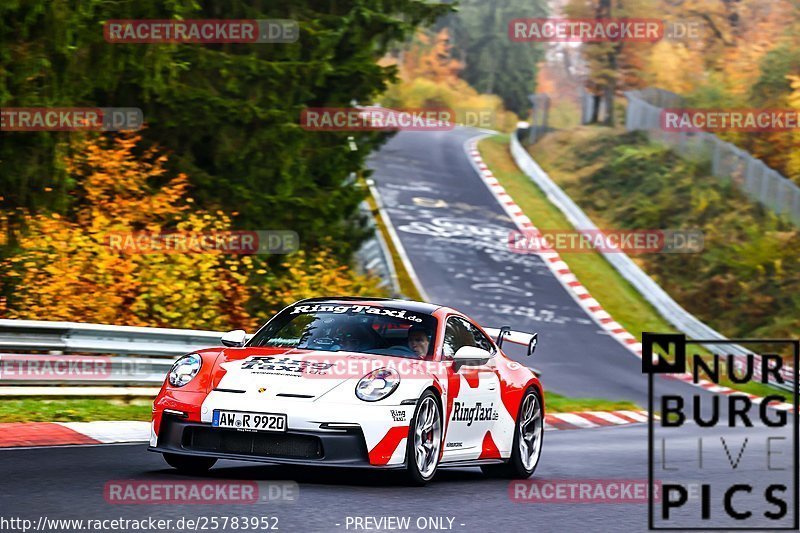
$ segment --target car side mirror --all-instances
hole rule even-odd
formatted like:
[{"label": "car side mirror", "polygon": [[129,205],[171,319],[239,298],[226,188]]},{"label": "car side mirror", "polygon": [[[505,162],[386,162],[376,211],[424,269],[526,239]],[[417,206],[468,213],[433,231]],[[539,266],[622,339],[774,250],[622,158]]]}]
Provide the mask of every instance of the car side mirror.
[{"label": "car side mirror", "polygon": [[460,366],[480,366],[486,364],[492,356],[490,352],[481,348],[473,346],[463,346],[457,350],[453,357],[454,363]]},{"label": "car side mirror", "polygon": [[246,332],[240,329],[238,330],[233,330],[226,333],[221,337],[221,341],[224,346],[231,347],[241,347],[245,345],[246,339]]}]

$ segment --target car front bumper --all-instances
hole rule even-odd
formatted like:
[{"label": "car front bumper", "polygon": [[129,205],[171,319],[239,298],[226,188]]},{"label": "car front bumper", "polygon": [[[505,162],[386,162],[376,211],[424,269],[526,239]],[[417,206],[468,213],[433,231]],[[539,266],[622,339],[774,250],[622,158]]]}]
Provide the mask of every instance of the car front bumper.
[{"label": "car front bumper", "polygon": [[[162,419],[156,445],[148,447],[149,451],[270,463],[349,467],[377,467],[370,464],[368,450],[362,430],[358,428],[320,431],[294,430],[283,432],[256,432],[217,428],[205,423],[191,422],[176,416],[165,414]],[[379,466],[379,468],[403,468],[402,464]]]}]

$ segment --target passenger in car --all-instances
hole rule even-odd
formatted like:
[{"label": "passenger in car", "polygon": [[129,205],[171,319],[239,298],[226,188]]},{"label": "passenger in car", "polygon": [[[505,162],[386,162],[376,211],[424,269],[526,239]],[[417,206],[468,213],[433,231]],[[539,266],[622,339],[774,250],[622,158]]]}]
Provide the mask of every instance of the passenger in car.
[{"label": "passenger in car", "polygon": [[413,326],[409,329],[408,336],[408,345],[415,353],[415,354],[421,358],[427,356],[430,343],[430,336],[424,328]]}]

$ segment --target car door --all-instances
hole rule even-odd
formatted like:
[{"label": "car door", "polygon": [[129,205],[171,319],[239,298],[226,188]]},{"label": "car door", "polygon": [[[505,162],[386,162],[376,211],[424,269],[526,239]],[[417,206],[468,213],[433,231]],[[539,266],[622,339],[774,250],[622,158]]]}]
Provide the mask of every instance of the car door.
[{"label": "car door", "polygon": [[443,361],[451,360],[456,352],[464,346],[472,346],[486,349],[493,356],[480,364],[459,367],[454,365],[453,370],[458,378],[458,391],[452,400],[453,406],[448,423],[443,461],[450,461],[479,458],[483,453],[487,435],[499,415],[500,388],[498,376],[495,371],[493,357],[496,351],[495,347],[478,328],[462,317],[453,315],[447,319],[443,344]]}]

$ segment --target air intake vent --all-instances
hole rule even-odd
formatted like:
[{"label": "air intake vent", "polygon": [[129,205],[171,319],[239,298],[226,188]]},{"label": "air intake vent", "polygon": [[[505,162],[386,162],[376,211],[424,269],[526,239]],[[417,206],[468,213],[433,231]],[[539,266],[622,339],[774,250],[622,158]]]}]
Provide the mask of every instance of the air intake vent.
[{"label": "air intake vent", "polygon": [[317,436],[286,433],[254,433],[203,427],[189,427],[183,432],[182,447],[189,450],[217,452],[247,455],[270,456],[309,459],[318,459],[323,457],[322,442]]},{"label": "air intake vent", "polygon": [[276,397],[282,397],[301,398],[313,398],[316,396],[312,395],[298,394],[284,393],[283,393],[276,394]]}]

